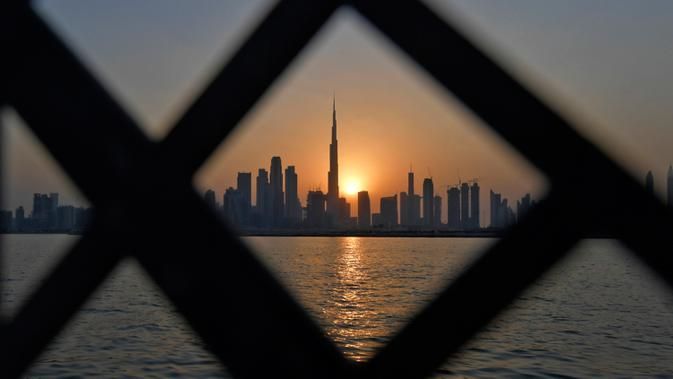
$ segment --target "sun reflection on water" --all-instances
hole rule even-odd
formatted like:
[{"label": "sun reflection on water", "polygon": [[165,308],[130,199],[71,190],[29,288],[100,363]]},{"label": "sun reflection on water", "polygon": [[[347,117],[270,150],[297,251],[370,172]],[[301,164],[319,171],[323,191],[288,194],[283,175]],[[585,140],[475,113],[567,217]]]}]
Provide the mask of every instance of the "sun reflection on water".
[{"label": "sun reflection on water", "polygon": [[331,289],[328,304],[323,313],[331,323],[331,328],[327,331],[328,335],[336,341],[342,343],[347,355],[356,360],[361,360],[366,358],[357,352],[370,350],[372,344],[367,342],[373,335],[373,330],[368,326],[372,318],[372,310],[367,305],[367,301],[371,300],[368,286],[369,276],[361,246],[361,239],[357,237],[347,237],[339,240],[339,251],[336,257],[335,268],[335,274],[338,285]]}]

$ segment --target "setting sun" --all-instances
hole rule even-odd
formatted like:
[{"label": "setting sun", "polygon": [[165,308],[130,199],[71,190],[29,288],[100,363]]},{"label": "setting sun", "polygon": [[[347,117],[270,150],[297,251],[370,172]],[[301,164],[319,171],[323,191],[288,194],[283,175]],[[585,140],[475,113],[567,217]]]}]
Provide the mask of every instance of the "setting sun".
[{"label": "setting sun", "polygon": [[360,184],[358,180],[354,179],[349,179],[346,183],[345,190],[346,194],[351,195],[356,195],[360,189]]}]

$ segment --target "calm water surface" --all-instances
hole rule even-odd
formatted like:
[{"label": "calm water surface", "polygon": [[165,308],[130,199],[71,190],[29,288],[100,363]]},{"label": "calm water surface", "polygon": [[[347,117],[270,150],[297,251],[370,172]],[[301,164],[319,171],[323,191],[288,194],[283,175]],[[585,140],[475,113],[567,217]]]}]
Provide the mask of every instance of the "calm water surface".
[{"label": "calm water surface", "polygon": [[[610,241],[587,241],[579,245],[571,257],[547,275],[465,349],[437,373],[438,377],[568,376],[593,377],[673,376],[673,299],[639,262],[623,252],[619,245]],[[261,259],[309,311],[326,332],[351,359],[366,360],[424,304],[494,241],[489,239],[261,237],[245,238]],[[72,376],[137,377],[228,377],[225,371],[190,332],[180,317],[133,261],[127,261],[114,272],[29,372],[30,377]],[[3,235],[2,314],[9,318],[33,287],[77,237],[61,235]]]}]

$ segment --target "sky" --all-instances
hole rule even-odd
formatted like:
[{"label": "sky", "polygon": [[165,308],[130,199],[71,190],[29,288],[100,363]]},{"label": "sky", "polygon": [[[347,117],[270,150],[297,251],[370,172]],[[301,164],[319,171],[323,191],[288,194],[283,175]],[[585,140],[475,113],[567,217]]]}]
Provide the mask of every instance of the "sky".
[{"label": "sky", "polygon": [[[214,153],[194,177],[198,189],[214,188],[220,200],[224,188],[235,185],[237,171],[257,172],[258,168],[269,168],[272,155],[281,156],[283,165],[295,165],[299,176],[300,200],[305,204],[307,189],[327,186],[332,97],[336,93],[339,132],[340,186],[370,191],[374,211],[378,211],[378,197],[406,191],[406,174],[411,166],[416,174],[416,192],[420,192],[423,177],[433,177],[436,192],[446,198],[446,186],[478,177],[481,187],[482,225],[488,225],[488,189],[501,192],[512,201],[531,191],[538,198],[545,192],[545,178],[494,134],[474,115],[353,10],[341,9],[239,125],[234,134]],[[586,1],[542,2],[531,0],[491,1],[477,0],[427,2],[550,104],[576,123],[578,129],[641,180],[649,168],[654,171],[657,189],[663,193],[666,168],[673,159],[673,119],[671,95],[673,88],[673,47],[664,42],[673,40],[673,3],[666,1]],[[161,139],[221,65],[225,63],[273,1],[163,0],[50,0],[36,3],[35,9],[50,24],[152,138]],[[11,111],[3,113],[7,147],[4,207],[30,206],[33,192],[61,192],[62,202],[80,203],[84,200],[30,135]]]}]

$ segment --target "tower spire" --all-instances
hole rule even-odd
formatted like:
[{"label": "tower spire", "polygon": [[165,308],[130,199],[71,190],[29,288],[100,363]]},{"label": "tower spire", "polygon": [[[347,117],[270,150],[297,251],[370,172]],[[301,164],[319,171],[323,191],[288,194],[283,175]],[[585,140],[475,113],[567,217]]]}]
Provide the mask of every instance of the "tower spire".
[{"label": "tower spire", "polygon": [[337,126],[336,115],[335,98],[335,94],[333,94],[333,116],[332,135],[332,143],[335,143],[337,139]]}]

